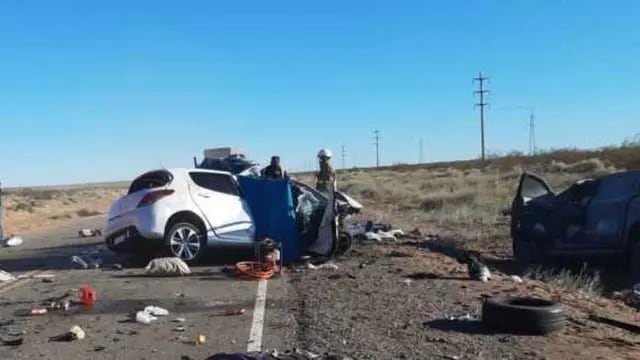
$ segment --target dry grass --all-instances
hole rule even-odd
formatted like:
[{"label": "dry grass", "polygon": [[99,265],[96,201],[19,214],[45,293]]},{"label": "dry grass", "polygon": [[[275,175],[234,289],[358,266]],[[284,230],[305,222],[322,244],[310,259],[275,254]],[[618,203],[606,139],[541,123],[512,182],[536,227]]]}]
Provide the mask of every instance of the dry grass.
[{"label": "dry grass", "polygon": [[528,270],[525,274],[524,277],[534,280],[538,280],[555,285],[555,286],[572,292],[576,292],[591,296],[598,296],[602,294],[602,288],[600,272],[589,272],[585,266],[577,272],[569,269],[563,269],[557,270],[541,267],[537,267]]},{"label": "dry grass", "polygon": [[19,233],[49,226],[74,219],[97,215],[105,213],[112,201],[123,193],[124,188],[108,187],[92,187],[63,188],[59,189],[50,188],[40,189],[22,189],[9,191],[3,194],[3,202],[5,222],[5,233]]}]

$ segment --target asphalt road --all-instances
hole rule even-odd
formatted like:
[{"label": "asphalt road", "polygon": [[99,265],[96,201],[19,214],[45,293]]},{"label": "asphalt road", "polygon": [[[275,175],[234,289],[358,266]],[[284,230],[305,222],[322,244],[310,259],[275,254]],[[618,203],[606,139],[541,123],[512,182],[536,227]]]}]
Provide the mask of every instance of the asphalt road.
[{"label": "asphalt road", "polygon": [[[0,267],[14,275],[44,273],[55,275],[55,283],[46,283],[37,278],[26,278],[0,284],[0,322],[13,320],[13,324],[0,326],[0,336],[5,339],[14,338],[10,334],[23,333],[23,346],[0,346],[0,358],[29,359],[180,359],[183,355],[200,360],[219,352],[241,352],[260,344],[262,349],[285,349],[295,343],[296,331],[294,318],[295,300],[284,276],[267,281],[264,317],[254,313],[259,282],[243,280],[228,276],[221,271],[224,262],[231,264],[248,254],[220,253],[210,259],[211,264],[191,268],[193,275],[177,278],[154,278],[145,276],[142,268],[125,266],[124,270],[112,270],[111,265],[123,261],[104,248],[101,238],[77,238],[77,231],[83,227],[102,227],[104,220],[102,216],[80,220],[55,229],[22,235],[25,244],[15,248],[0,248]],[[45,299],[73,291],[85,285],[93,287],[97,292],[97,303],[91,308],[76,306],[68,313],[54,312],[39,316],[18,316],[21,310],[29,310]],[[150,305],[156,305],[169,310],[170,314],[148,325],[129,320],[129,314]],[[91,254],[103,261],[102,268],[88,270],[74,269],[70,260],[71,256]],[[48,342],[50,337],[66,332],[76,324],[87,332],[86,339],[70,342]],[[223,316],[224,311],[243,307],[247,312],[238,316]],[[194,344],[198,335],[206,335],[206,343],[199,345]],[[187,320],[183,323],[173,322],[179,317]],[[184,326],[184,331],[176,331],[179,325]],[[78,299],[75,292],[72,299]]]}]

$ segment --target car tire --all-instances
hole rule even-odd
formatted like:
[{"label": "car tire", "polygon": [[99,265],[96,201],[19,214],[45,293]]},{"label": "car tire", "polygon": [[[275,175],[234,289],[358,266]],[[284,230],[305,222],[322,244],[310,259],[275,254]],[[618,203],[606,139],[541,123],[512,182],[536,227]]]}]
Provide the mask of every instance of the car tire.
[{"label": "car tire", "polygon": [[484,301],[482,308],[482,322],[487,326],[498,331],[522,335],[543,335],[558,331],[564,328],[566,317],[564,307],[559,303],[541,299],[524,297],[520,298],[516,297],[493,297]]},{"label": "car tire", "polygon": [[352,236],[349,234],[345,232],[340,232],[338,238],[338,243],[335,251],[334,256],[338,256],[342,255],[348,251],[352,244]]},{"label": "car tire", "polygon": [[179,257],[188,264],[195,264],[199,261],[206,249],[206,238],[197,226],[188,222],[180,222],[173,224],[165,234],[165,244],[167,248],[168,256]]}]

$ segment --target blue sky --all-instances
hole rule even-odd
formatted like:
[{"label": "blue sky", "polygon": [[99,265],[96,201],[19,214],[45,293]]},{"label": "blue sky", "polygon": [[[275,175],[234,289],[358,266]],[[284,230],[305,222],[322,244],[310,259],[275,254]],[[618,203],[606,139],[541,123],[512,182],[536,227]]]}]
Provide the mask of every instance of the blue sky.
[{"label": "blue sky", "polygon": [[528,112],[520,107],[536,108],[538,147],[593,147],[615,143],[640,132],[640,1],[502,1],[435,0],[425,1],[239,1],[124,1],[7,0],[0,3],[0,178],[8,186],[53,184],[130,179],[149,168],[191,165],[194,154],[201,158],[203,148],[228,145],[243,146],[251,158],[265,164],[271,154],[280,154],[286,167],[295,170],[313,166],[318,148],[327,147],[337,154],[344,143],[348,165],[374,165],[373,129],[381,130],[381,162],[417,162],[419,138],[424,138],[424,158],[428,161],[471,158],[479,155],[479,124],[471,80],[480,70],[491,78],[486,130],[488,151],[527,150]]}]

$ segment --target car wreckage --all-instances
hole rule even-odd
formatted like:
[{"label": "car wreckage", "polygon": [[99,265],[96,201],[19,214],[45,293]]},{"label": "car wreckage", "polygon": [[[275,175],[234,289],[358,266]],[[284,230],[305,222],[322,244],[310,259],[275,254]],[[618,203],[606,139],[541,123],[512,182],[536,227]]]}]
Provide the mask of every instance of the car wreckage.
[{"label": "car wreckage", "polygon": [[[146,172],[133,180],[126,195],[115,201],[110,208],[104,238],[109,249],[122,252],[134,252],[143,257],[161,250],[172,256],[177,256],[189,263],[196,263],[208,249],[225,246],[245,246],[250,247],[267,238],[281,242],[284,262],[295,261],[306,255],[329,257],[345,252],[351,244],[351,238],[347,232],[342,230],[344,219],[360,210],[363,206],[345,194],[338,192],[323,194],[296,180],[270,180],[261,178],[246,172],[242,175],[215,169],[215,164],[221,164],[228,170],[226,162],[209,162],[193,169],[163,169]],[[237,166],[234,172],[248,170],[243,166]]]},{"label": "car wreckage", "polygon": [[622,259],[634,274],[640,274],[640,171],[626,171],[589,179],[579,180],[563,191],[555,193],[543,178],[532,173],[524,172],[520,178],[516,195],[511,206],[511,233],[514,257],[523,264],[539,263],[557,256],[579,258],[612,256],[616,259]]}]

